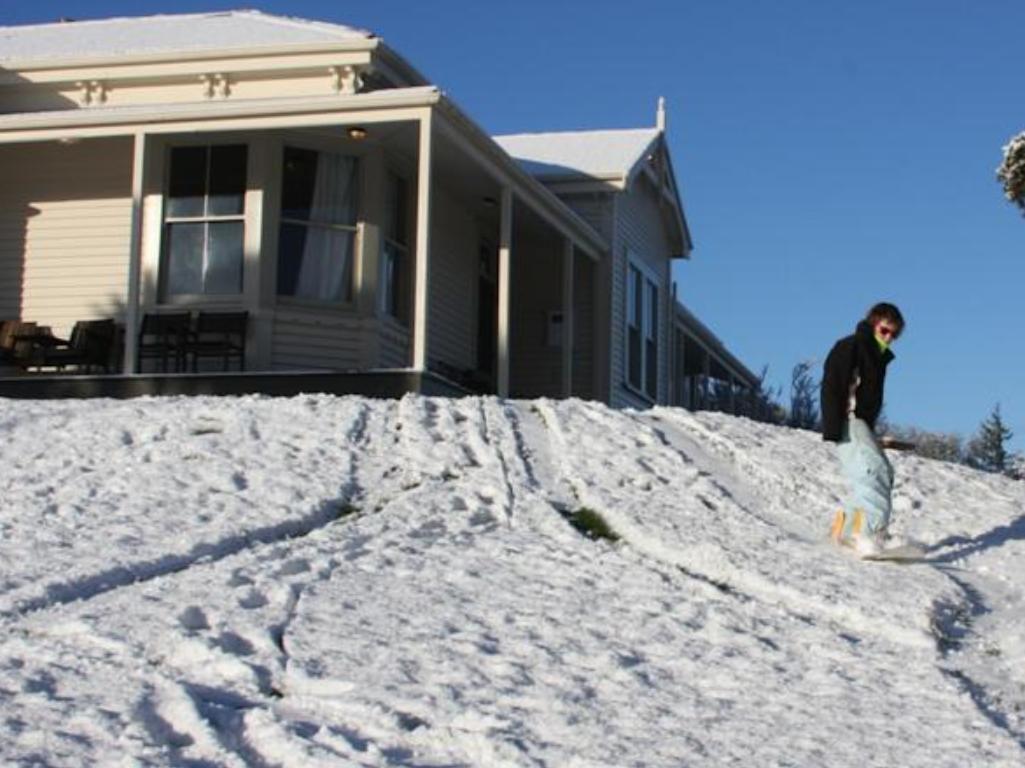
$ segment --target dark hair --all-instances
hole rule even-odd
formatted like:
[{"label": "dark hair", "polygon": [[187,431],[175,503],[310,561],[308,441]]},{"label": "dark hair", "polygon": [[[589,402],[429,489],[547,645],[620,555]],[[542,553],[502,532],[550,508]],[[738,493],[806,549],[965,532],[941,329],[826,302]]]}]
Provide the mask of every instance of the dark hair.
[{"label": "dark hair", "polygon": [[885,302],[880,302],[871,307],[867,314],[865,319],[869,324],[873,325],[881,320],[886,320],[896,326],[896,335],[900,335],[903,331],[905,324],[903,316],[898,308],[893,304]]}]

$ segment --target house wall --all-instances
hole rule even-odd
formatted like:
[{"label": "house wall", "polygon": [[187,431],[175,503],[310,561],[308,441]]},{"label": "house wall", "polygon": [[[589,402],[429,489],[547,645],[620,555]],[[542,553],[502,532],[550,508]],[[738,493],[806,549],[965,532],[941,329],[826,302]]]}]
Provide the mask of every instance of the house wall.
[{"label": "house wall", "polygon": [[574,350],[572,368],[572,396],[584,399],[596,399],[595,384],[595,279],[598,266],[593,260],[583,254],[577,253],[574,258],[574,319]]},{"label": "house wall", "polygon": [[656,191],[642,174],[637,177],[629,190],[617,196],[616,211],[616,236],[613,246],[612,392],[611,405],[615,407],[647,407],[652,404],[649,399],[626,385],[626,284],[629,253],[650,270],[659,280],[658,381],[658,403],[665,403],[668,396],[669,318],[671,274],[671,247]]},{"label": "house wall", "polygon": [[382,318],[378,328],[379,340],[377,365],[382,368],[407,368],[411,366],[411,355],[410,332],[399,324],[387,318]]},{"label": "house wall", "polygon": [[476,325],[477,263],[480,234],[478,225],[472,215],[464,208],[442,186],[435,184],[432,192],[428,326],[428,364],[432,367],[437,361],[465,372],[476,368]]},{"label": "house wall", "polygon": [[548,314],[553,311],[562,311],[562,275],[563,245],[560,239],[514,231],[511,259],[510,336],[510,395],[514,397],[560,397],[562,393],[561,363],[562,351],[561,346],[548,344]]},{"label": "house wall", "polygon": [[[608,403],[611,399],[611,351],[616,343],[614,335],[616,326],[612,318],[615,306],[612,300],[612,262],[608,255],[596,263],[592,262],[576,278],[575,301],[580,302],[575,327],[578,338],[577,350],[582,350],[587,342],[579,335],[587,330],[593,335],[593,343],[589,346],[591,359],[583,358],[579,366],[574,362],[574,394]],[[607,242],[612,243],[615,235],[615,208],[613,195],[606,193],[582,193],[578,194],[560,194],[560,199],[604,238]],[[588,387],[581,378],[589,367],[591,377]],[[585,260],[578,257],[577,266],[582,265]],[[582,294],[586,289],[590,295],[585,299]],[[589,320],[584,319],[589,312]]]},{"label": "house wall", "polygon": [[354,312],[279,308],[273,315],[271,346],[272,370],[307,369],[351,370],[365,367],[364,362],[368,354],[367,347],[372,330],[372,322],[359,318]]},{"label": "house wall", "polygon": [[56,334],[67,335],[75,321],[112,316],[122,320],[126,300],[131,222],[132,139],[123,138],[82,141],[74,144],[44,143],[0,146],[0,283],[0,316],[29,320],[51,326]]}]

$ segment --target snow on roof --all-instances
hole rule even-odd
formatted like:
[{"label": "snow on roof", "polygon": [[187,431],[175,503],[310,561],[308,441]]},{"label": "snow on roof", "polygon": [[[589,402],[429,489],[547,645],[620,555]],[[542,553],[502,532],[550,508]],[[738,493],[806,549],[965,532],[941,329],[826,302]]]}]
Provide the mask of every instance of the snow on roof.
[{"label": "snow on roof", "polygon": [[626,177],[645,153],[659,134],[658,128],[559,132],[494,136],[494,140],[532,175],[548,178],[581,176],[603,178],[613,176]]},{"label": "snow on roof", "polygon": [[371,32],[342,25],[265,14],[253,9],[196,14],[163,15],[0,27],[0,62],[84,59],[182,52],[219,51],[226,49],[364,40],[373,36]]}]

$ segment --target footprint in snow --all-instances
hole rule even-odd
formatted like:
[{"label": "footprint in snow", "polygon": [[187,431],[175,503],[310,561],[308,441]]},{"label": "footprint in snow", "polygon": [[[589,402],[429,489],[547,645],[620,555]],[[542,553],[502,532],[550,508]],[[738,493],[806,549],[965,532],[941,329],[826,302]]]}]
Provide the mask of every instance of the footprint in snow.
[{"label": "footprint in snow", "polygon": [[199,631],[209,629],[210,627],[207,617],[203,610],[197,606],[189,606],[178,617],[179,623],[186,629],[193,631]]},{"label": "footprint in snow", "polygon": [[220,420],[213,418],[199,416],[190,427],[189,431],[191,435],[196,436],[208,434],[215,434],[223,432],[224,426]]},{"label": "footprint in snow", "polygon": [[284,563],[278,571],[278,575],[283,576],[296,575],[309,572],[311,569],[309,562],[303,558],[297,558]]},{"label": "footprint in snow", "polygon": [[238,603],[243,609],[250,610],[254,610],[267,606],[269,601],[266,596],[256,589],[250,589],[243,595],[238,598]]}]

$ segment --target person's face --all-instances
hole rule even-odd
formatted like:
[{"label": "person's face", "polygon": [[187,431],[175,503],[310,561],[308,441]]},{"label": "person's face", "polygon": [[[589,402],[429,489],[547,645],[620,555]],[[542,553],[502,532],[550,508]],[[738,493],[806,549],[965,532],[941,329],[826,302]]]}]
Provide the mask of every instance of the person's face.
[{"label": "person's face", "polygon": [[881,318],[876,321],[874,327],[874,332],[877,337],[883,340],[888,344],[892,343],[899,337],[901,329],[897,324],[887,319]]}]

